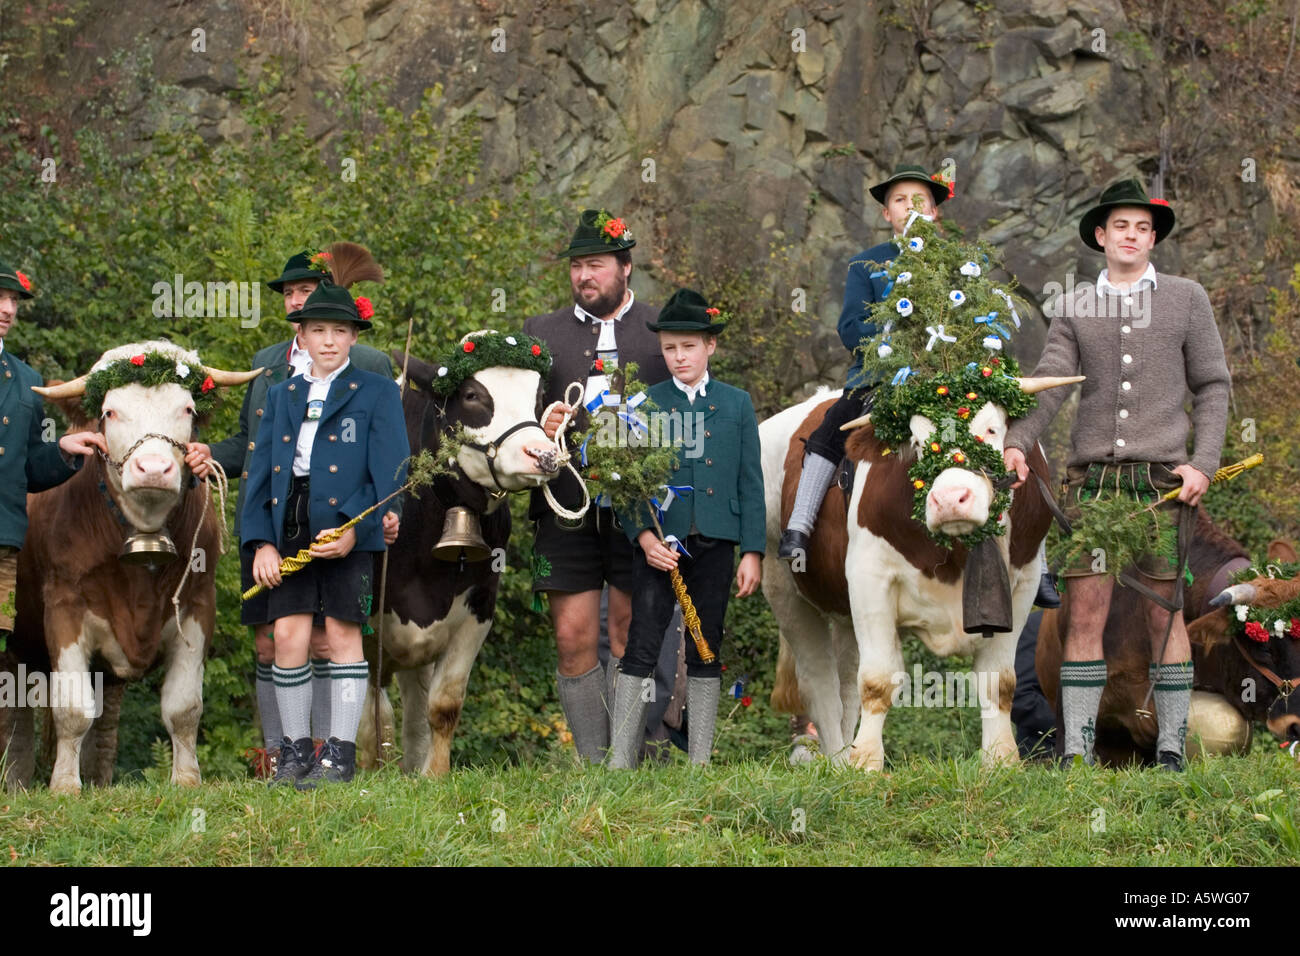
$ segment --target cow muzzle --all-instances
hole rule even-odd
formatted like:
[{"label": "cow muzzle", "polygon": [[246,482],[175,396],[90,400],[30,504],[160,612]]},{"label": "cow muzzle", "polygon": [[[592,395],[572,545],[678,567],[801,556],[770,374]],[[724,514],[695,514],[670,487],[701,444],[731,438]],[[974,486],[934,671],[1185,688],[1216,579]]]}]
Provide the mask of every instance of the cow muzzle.
[{"label": "cow muzzle", "polygon": [[926,524],[929,531],[955,536],[970,534],[988,521],[991,498],[991,487],[987,479],[971,471],[963,469],[950,468],[941,473],[936,479],[926,500]]}]

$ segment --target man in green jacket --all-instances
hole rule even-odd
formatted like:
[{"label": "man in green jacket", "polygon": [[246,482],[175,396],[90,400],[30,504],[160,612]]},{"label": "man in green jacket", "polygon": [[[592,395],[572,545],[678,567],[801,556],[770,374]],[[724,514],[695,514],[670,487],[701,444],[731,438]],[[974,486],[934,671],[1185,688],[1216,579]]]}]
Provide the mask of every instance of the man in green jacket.
[{"label": "man in green jacket", "polygon": [[87,431],[66,434],[55,442],[51,420],[45,418],[42,399],[31,390],[44,384],[40,375],[5,347],[4,339],[14,326],[19,301],[34,298],[31,280],[23,273],[0,262],[0,651],[13,627],[18,552],[23,545],[27,528],[26,500],[28,492],[40,492],[56,486],[70,478],[81,466],[81,457],[100,451],[107,455],[106,441],[100,433]]},{"label": "man in green jacket", "polygon": [[[189,446],[186,462],[200,478],[207,474],[205,459],[210,457],[218,462],[229,477],[241,479],[236,511],[235,535],[240,535],[240,517],[243,507],[243,484],[254,449],[254,438],[264,413],[269,388],[310,367],[310,358],[298,337],[299,326],[294,322],[295,337],[262,349],[255,355],[251,367],[265,370],[246,387],[237,433],[211,445],[195,442]],[[271,670],[274,659],[271,621],[267,610],[267,590],[241,605],[241,623],[254,628],[256,659],[256,692],[267,754],[278,752],[282,735]],[[299,310],[321,281],[331,278],[328,253],[303,251],[290,257],[280,275],[266,284],[283,298],[286,314]],[[313,676],[312,737],[324,740],[329,727],[329,649],[323,628],[315,628],[311,640],[311,660]],[[352,348],[349,359],[356,367],[392,378],[393,372],[388,356],[372,347],[359,344]],[[400,508],[386,512],[383,523],[386,543],[391,545],[397,538]],[[241,590],[253,587],[251,555],[241,549]]]}]

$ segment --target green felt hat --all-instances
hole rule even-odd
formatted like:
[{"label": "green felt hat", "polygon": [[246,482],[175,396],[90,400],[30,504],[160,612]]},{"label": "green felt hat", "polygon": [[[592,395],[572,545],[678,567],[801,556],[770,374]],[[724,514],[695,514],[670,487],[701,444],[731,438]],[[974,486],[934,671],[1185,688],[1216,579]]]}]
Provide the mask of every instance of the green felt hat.
[{"label": "green felt hat", "polygon": [[281,274],[277,279],[268,280],[266,284],[276,292],[282,294],[284,283],[299,280],[321,280],[330,277],[329,261],[325,253],[319,252],[301,251],[288,259]]},{"label": "green felt hat", "polygon": [[951,188],[947,183],[937,180],[920,165],[904,164],[896,167],[892,175],[885,180],[869,188],[870,195],[883,206],[889,189],[896,182],[910,180],[924,183],[931,191],[935,205],[940,205],[952,195]]},{"label": "green felt hat", "polygon": [[560,254],[560,258],[616,252],[634,247],[635,242],[622,219],[613,216],[606,210],[587,209],[582,212],[579,223],[571,239],[569,248]]},{"label": "green felt hat", "polygon": [[716,321],[723,316],[719,309],[711,309],[702,295],[691,289],[680,289],[675,292],[660,312],[656,322],[646,322],[647,326],[651,331],[692,332],[719,334],[725,327],[726,321]]},{"label": "green felt hat", "polygon": [[32,284],[29,278],[21,272],[0,261],[0,289],[6,289],[16,291],[21,299],[30,299],[34,297],[31,291]]},{"label": "green felt hat", "polygon": [[1165,199],[1149,199],[1141,182],[1134,177],[1111,184],[1102,192],[1098,204],[1087,211],[1080,221],[1079,230],[1080,238],[1088,247],[1100,252],[1105,251],[1095,239],[1095,229],[1099,226],[1104,226],[1110,210],[1120,206],[1145,208],[1151,212],[1157,244],[1171,232],[1175,223],[1175,214]]},{"label": "green felt hat", "polygon": [[348,289],[334,283],[322,276],[322,281],[308,297],[300,309],[287,315],[287,321],[294,323],[301,323],[310,319],[319,319],[350,322],[356,325],[359,331],[369,330],[372,325],[370,319],[373,314],[373,308],[367,298],[361,297],[354,300]]}]

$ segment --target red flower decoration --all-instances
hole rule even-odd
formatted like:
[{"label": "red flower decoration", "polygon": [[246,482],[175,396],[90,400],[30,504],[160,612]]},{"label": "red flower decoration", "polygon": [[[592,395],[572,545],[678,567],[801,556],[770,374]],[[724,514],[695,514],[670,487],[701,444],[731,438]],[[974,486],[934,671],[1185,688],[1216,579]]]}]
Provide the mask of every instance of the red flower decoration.
[{"label": "red flower decoration", "polygon": [[1153,198],[1149,200],[1152,204],[1156,204],[1164,206],[1170,206],[1166,199],[1160,198]]},{"label": "red flower decoration", "polygon": [[948,394],[948,388],[942,385],[936,388],[936,394],[943,396]]},{"label": "red flower decoration", "polygon": [[476,346],[473,341],[468,341],[463,344],[463,350],[465,353],[469,353],[473,352]]},{"label": "red flower decoration", "polygon": [[981,369],[981,373],[983,377],[989,377],[992,373],[992,369],[986,366]]},{"label": "red flower decoration", "polygon": [[974,400],[978,398],[977,393],[972,391],[965,394],[968,400]]},{"label": "red flower decoration", "polygon": [[29,278],[22,272],[16,270],[15,275],[25,291],[31,291],[32,284]]},{"label": "red flower decoration", "polygon": [[145,363],[146,357],[143,353],[132,357],[131,356],[130,363],[136,366],[141,366]]},{"label": "red flower decoration", "polygon": [[363,320],[367,321],[374,315],[374,309],[372,304],[367,297],[358,297],[355,301],[359,316]]},{"label": "red flower decoration", "polygon": [[215,383],[209,375],[205,379],[201,386],[201,392],[205,393],[216,387]]},{"label": "red flower decoration", "polygon": [[964,418],[968,417],[970,413],[970,408],[963,406],[958,408],[957,412],[960,418]]},{"label": "red flower decoration", "polygon": [[746,707],[750,707],[752,703],[752,697],[748,695],[741,698],[741,702],[742,706]]},{"label": "red flower decoration", "polygon": [[975,435],[974,438],[979,443],[984,443],[985,440],[983,435]]},{"label": "red flower decoration", "polygon": [[994,366],[1000,366],[1000,359],[995,357],[991,359],[991,364]]},{"label": "red flower decoration", "polygon": [[595,368],[599,373],[604,371],[603,359],[597,358],[594,364]]},{"label": "red flower decoration", "polygon": [[531,347],[531,354],[535,356],[539,356],[541,351],[540,345],[534,343]]},{"label": "red flower decoration", "polygon": [[1245,633],[1247,637],[1254,641],[1261,643],[1267,643],[1269,639],[1268,633],[1264,627],[1259,623],[1254,621],[1248,621],[1245,625]]},{"label": "red flower decoration", "polygon": [[1289,633],[1292,638],[1300,638],[1300,619],[1292,618]]},{"label": "red flower decoration", "polygon": [[608,221],[605,225],[603,231],[612,238],[617,239],[625,232],[626,226],[624,222],[621,218],[615,218]]},{"label": "red flower decoration", "polygon": [[955,462],[960,464],[965,462],[965,457],[963,453],[959,451],[953,453],[952,457]]},{"label": "red flower decoration", "polygon": [[710,307],[705,310],[707,315],[711,317],[715,317],[720,314],[720,310],[714,307]]}]

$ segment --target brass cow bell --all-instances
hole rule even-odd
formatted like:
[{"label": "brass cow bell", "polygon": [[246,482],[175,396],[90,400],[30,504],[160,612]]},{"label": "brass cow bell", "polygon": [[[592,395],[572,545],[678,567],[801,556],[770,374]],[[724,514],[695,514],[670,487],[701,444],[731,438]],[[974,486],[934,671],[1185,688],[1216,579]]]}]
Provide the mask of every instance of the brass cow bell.
[{"label": "brass cow bell", "polygon": [[491,557],[491,551],[481,533],[478,517],[473,511],[463,506],[453,506],[446,511],[441,539],[434,548],[433,555],[440,560],[476,562],[486,560]]},{"label": "brass cow bell", "polygon": [[163,532],[137,532],[128,536],[119,555],[119,560],[126,564],[136,566],[147,566],[151,571],[170,563],[177,558],[176,548],[168,536]]}]

